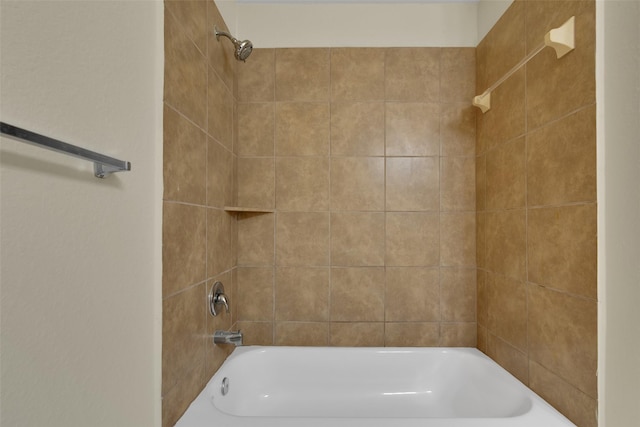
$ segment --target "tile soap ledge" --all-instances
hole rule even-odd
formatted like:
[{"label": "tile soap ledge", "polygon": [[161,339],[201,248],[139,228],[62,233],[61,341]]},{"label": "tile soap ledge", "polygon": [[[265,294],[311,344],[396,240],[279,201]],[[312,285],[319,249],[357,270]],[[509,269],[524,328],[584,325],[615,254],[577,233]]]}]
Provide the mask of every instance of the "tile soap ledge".
[{"label": "tile soap ledge", "polygon": [[246,207],[229,206],[225,206],[223,211],[230,212],[235,212],[240,213],[244,212],[253,213],[272,213],[276,211],[273,209],[258,208]]}]

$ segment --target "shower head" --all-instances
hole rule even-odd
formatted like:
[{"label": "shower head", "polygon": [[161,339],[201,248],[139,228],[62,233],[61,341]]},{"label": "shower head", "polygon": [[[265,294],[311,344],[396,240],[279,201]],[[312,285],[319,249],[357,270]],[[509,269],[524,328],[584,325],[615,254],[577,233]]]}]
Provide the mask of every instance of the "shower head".
[{"label": "shower head", "polygon": [[214,25],[214,30],[216,38],[219,42],[219,37],[222,36],[229,38],[233,43],[235,48],[234,55],[236,59],[241,61],[246,62],[246,58],[251,54],[253,47],[252,42],[248,40],[241,41],[232,36],[228,33],[224,31],[219,30],[217,26]]}]

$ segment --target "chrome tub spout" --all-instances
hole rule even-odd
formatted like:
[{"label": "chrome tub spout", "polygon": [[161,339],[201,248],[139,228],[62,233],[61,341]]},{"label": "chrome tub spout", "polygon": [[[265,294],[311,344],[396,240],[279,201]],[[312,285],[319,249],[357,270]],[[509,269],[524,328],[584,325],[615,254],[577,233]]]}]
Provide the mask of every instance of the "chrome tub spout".
[{"label": "chrome tub spout", "polygon": [[227,331],[217,330],[214,334],[213,339],[215,344],[232,344],[236,346],[243,346],[243,335],[240,330],[236,331]]}]

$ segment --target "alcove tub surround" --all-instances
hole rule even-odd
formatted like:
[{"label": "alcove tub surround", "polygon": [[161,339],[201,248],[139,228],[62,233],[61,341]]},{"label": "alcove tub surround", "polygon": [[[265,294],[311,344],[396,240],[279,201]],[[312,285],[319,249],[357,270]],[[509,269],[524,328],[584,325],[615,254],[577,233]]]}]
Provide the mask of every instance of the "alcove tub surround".
[{"label": "alcove tub surround", "polygon": [[[218,17],[214,2],[167,2],[165,36],[177,40],[166,66],[165,109],[165,186],[163,368],[163,425],[172,425],[227,354],[206,339],[215,329],[242,328],[247,344],[476,346],[480,348],[580,425],[592,425],[596,397],[583,391],[564,362],[576,354],[569,344],[560,341],[557,352],[539,353],[556,337],[543,334],[565,320],[576,334],[587,333],[577,360],[578,377],[591,381],[590,367],[595,361],[595,298],[532,280],[533,234],[529,233],[535,214],[542,215],[537,223],[543,232],[554,233],[545,224],[576,206],[595,207],[595,200],[581,201],[512,205],[512,201],[531,198],[528,175],[534,168],[534,158],[521,157],[537,132],[540,144],[555,135],[551,126],[572,116],[579,129],[589,109],[549,100],[537,113],[554,112],[533,126],[535,94],[528,85],[536,81],[528,76],[526,106],[523,89],[507,97],[509,84],[529,73],[534,61],[495,92],[493,111],[478,119],[470,101],[526,54],[523,39],[540,40],[547,30],[564,22],[573,2],[552,2],[558,9],[518,1],[477,48],[378,49],[374,48],[256,49],[246,64],[234,64],[231,50],[218,49],[206,30]],[[232,301],[232,316],[211,322],[204,312],[206,291],[214,278],[223,281]],[[169,136],[185,145],[203,139],[200,147],[175,149],[176,161],[167,155]],[[275,213],[225,213],[224,205],[273,209]],[[171,131],[171,112],[198,138],[179,138],[185,131]],[[510,189],[522,182],[510,167],[526,164],[525,185],[513,196]],[[190,182],[199,182],[200,199],[184,196]],[[577,235],[594,237],[579,248],[595,248],[595,237],[578,226]],[[577,14],[577,45],[584,36],[581,13]],[[589,52],[578,48],[571,54],[589,62]],[[542,163],[561,157],[542,150]],[[535,37],[529,35],[538,24],[547,26]],[[501,27],[521,34],[509,43],[510,34]],[[574,80],[558,70],[555,79]],[[527,146],[515,147],[519,136]],[[524,34],[525,10],[529,24]]]},{"label": "alcove tub surround", "polygon": [[[235,321],[236,231],[235,217],[224,211],[224,206],[235,205],[235,180],[234,123],[236,62],[232,48],[217,41],[211,30],[214,25],[227,29],[214,1],[165,1],[164,20],[165,46],[164,129],[164,160],[163,233],[162,255],[163,259],[162,426],[173,426],[232,349],[212,345],[211,337],[216,329],[230,329]],[[231,314],[223,313],[214,318],[208,314],[207,293],[215,281],[223,282],[231,303]]]},{"label": "alcove tub surround", "polygon": [[595,1],[524,1],[516,0],[477,47],[477,93],[481,93],[513,66],[542,43],[545,33],[575,15],[575,51],[558,60],[552,49],[545,49],[492,93],[492,109],[485,114],[478,113],[476,147],[478,303],[478,348],[494,359],[579,426],[596,426],[597,388],[597,287],[595,45]]},{"label": "alcove tub surround", "polygon": [[275,209],[273,214],[238,214],[238,323],[248,343],[265,345],[364,346],[476,346],[475,201],[475,109],[469,103],[475,89],[475,48],[291,48],[254,50],[250,60],[238,66],[237,147],[238,205]]}]

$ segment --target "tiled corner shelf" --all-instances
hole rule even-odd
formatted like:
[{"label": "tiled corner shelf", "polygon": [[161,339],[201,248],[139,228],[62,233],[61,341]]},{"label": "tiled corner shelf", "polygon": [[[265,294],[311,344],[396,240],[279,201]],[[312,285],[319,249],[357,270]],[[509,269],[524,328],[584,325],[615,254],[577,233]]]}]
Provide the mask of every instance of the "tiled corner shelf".
[{"label": "tiled corner shelf", "polygon": [[248,207],[225,206],[224,209],[226,212],[237,213],[272,213],[276,211],[273,209],[254,208]]}]

